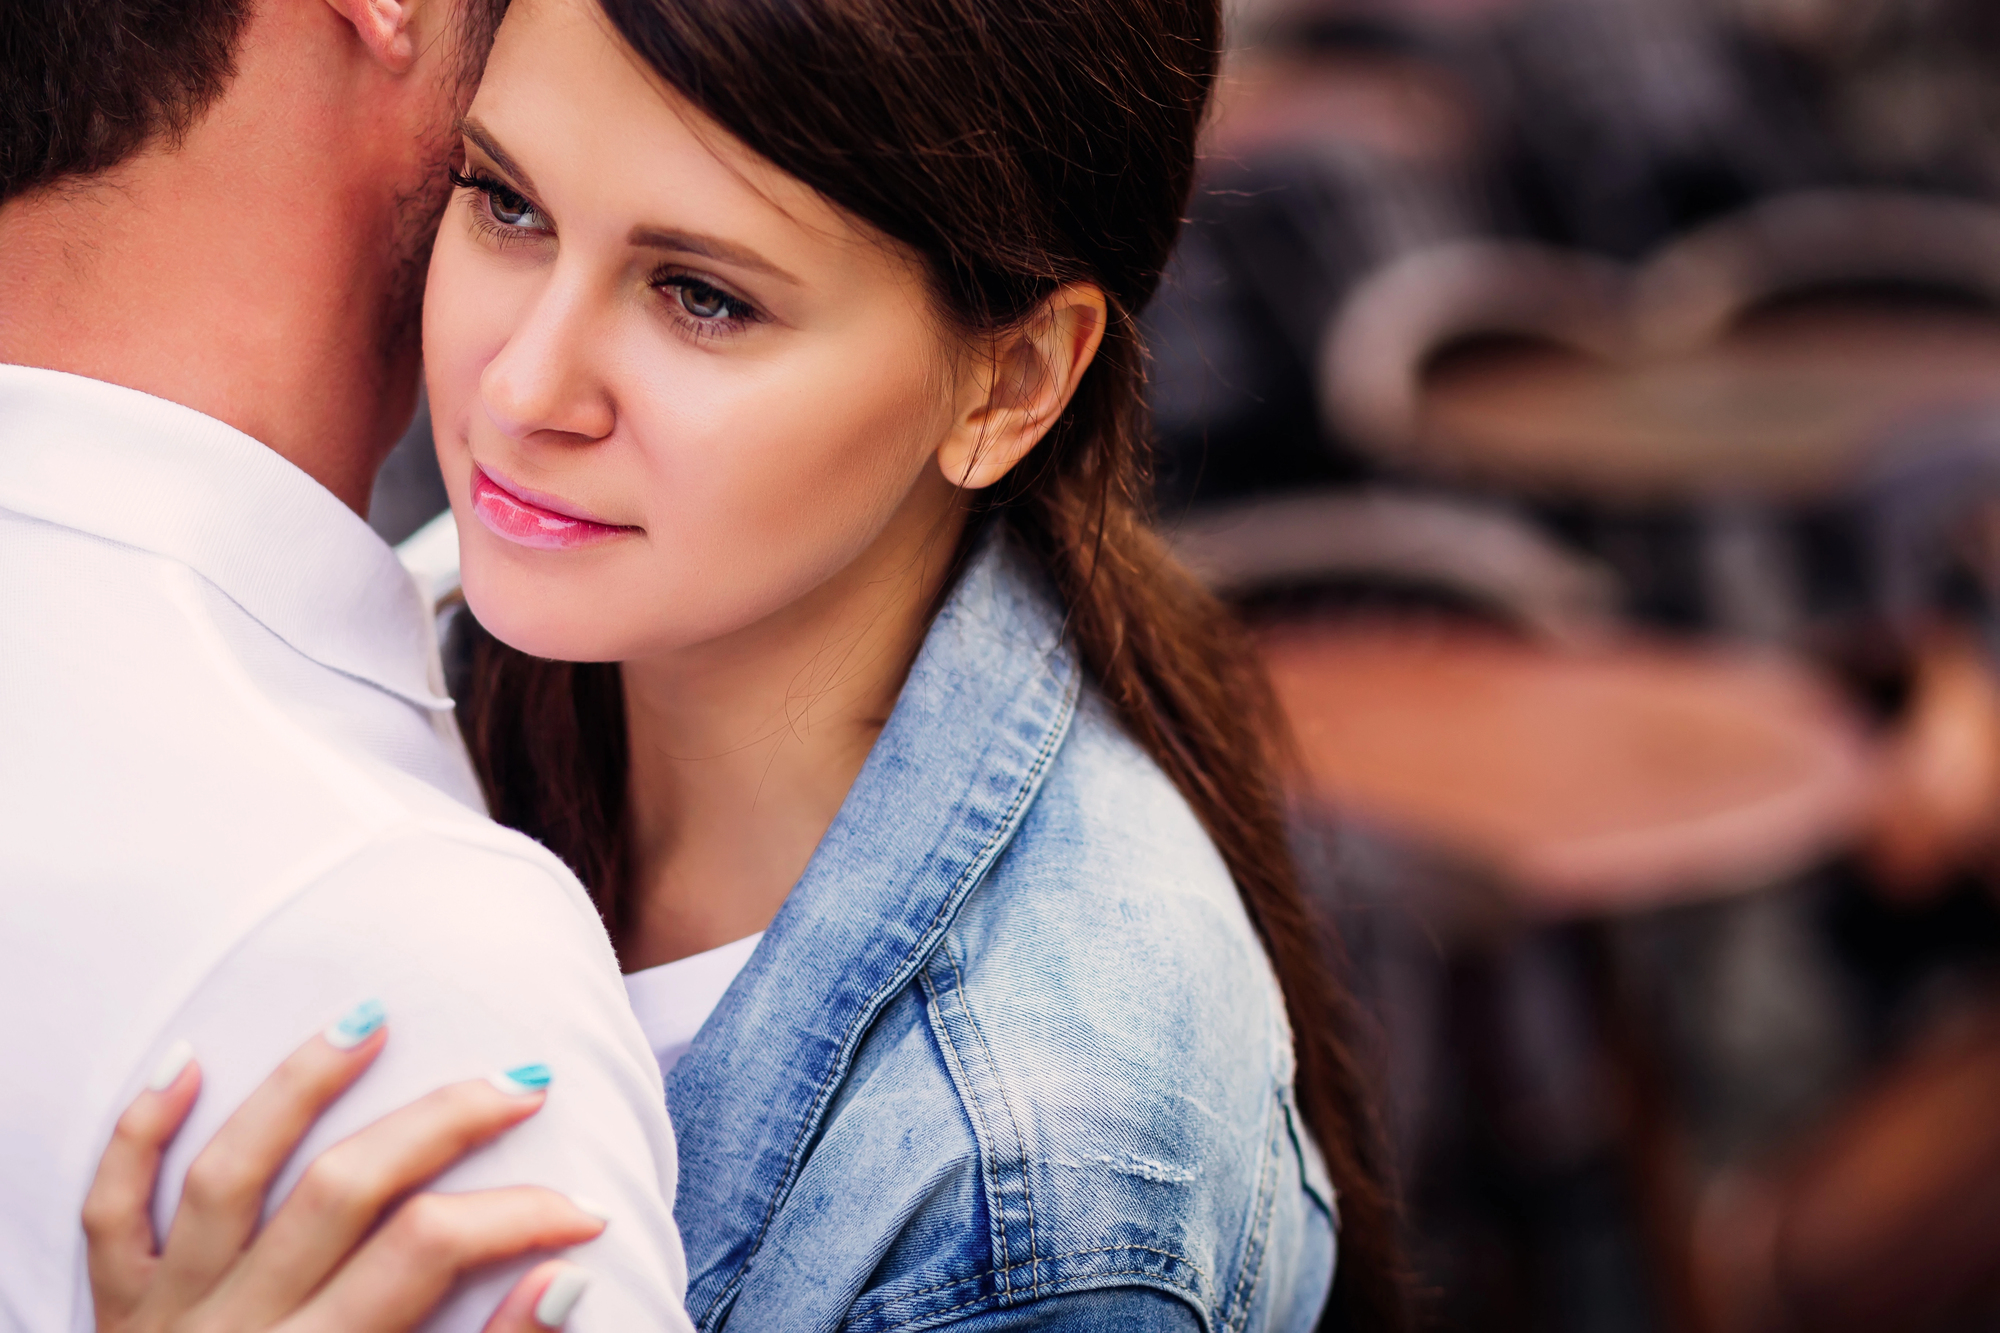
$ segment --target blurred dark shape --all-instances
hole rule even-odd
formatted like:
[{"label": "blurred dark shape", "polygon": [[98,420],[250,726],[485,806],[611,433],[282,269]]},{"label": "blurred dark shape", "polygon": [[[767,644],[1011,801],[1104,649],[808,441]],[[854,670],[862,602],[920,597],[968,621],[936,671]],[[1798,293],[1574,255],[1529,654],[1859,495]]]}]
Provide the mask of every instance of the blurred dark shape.
[{"label": "blurred dark shape", "polygon": [[1734,11],[1746,29],[1787,49],[1811,71],[1821,89],[1822,118],[1848,160],[1867,179],[1991,196],[2000,185],[2000,88],[1992,75],[2000,63],[2000,12],[1985,0],[1730,0],[1723,8]]},{"label": "blurred dark shape", "polygon": [[1469,231],[1471,207],[1433,171],[1330,150],[1315,152],[1267,151],[1248,161],[1212,163],[1159,298],[1145,315],[1153,357],[1153,405],[1159,437],[1163,505],[1170,510],[1199,495],[1218,498],[1369,476],[1373,466],[1324,442],[1313,390],[1313,368],[1326,318],[1358,278],[1400,253]]},{"label": "blurred dark shape", "polygon": [[1365,477],[1373,467],[1323,439],[1314,404],[1313,371],[1326,320],[1359,278],[1405,252],[1483,230],[1491,221],[1478,166],[1488,151],[1478,101],[1450,52],[1392,22],[1327,22],[1291,25],[1283,47],[1241,67],[1225,89],[1189,219],[1160,295],[1144,316],[1153,357],[1153,403],[1159,432],[1162,505],[1170,511],[1199,496],[1216,498]]},{"label": "blurred dark shape", "polygon": [[[1966,1329],[2000,1322],[1956,1276],[2000,1269],[1986,1207],[2000,1174],[1972,1120],[1985,1084],[1934,1077],[1905,1101],[1865,1090],[2000,985],[2000,312],[2000,8],[1972,0],[1252,0],[1183,247],[1147,323],[1155,348],[1164,528],[1260,630],[1301,739],[1301,850],[1361,993],[1373,1002],[1419,1260],[1447,1329],[1701,1329],[1732,1306],[1714,1256],[1757,1257],[1695,1202],[1714,1178],[1754,1179],[1796,1217],[1781,1286],[1787,1328],[1916,1327],[1895,1309],[1913,1268]],[[1908,1178],[1959,1188],[1943,1206],[1858,1188],[1899,1170]],[[1934,1255],[1910,1249],[1923,1226],[1952,1232]]]},{"label": "blurred dark shape", "polygon": [[[1634,1220],[1638,1209],[1623,1165],[1620,1119],[1606,1109],[1604,1044],[1574,940],[1560,933],[1524,932],[1499,883],[1479,865],[1316,803],[1300,810],[1299,847],[1310,885],[1339,929],[1338,959],[1383,1025],[1374,1051],[1385,1075],[1394,1147],[1419,1218],[1412,1250],[1436,1294],[1432,1315],[1454,1328],[1564,1330],[1656,1330],[1654,1276]],[[1603,624],[1602,575],[1551,546],[1506,509],[1386,493],[1295,497],[1213,514],[1176,532],[1177,549],[1235,597],[1267,632],[1379,625],[1385,615],[1420,635],[1473,633],[1509,642],[1589,640]],[[1458,1058],[1465,1048],[1485,1053],[1471,1065]]]},{"label": "blurred dark shape", "polygon": [[1692,1299],[1683,1256],[1686,1216],[1660,1057],[1624,998],[1627,987],[1600,924],[1666,898],[1729,896],[1811,861],[1858,823],[1861,765],[1852,722],[1823,717],[1824,687],[1763,664],[1711,667],[1621,642],[1603,572],[1542,537],[1520,512],[1496,504],[1379,490],[1289,497],[1208,510],[1173,531],[1177,550],[1237,602],[1265,634],[1277,685],[1297,728],[1312,801],[1301,810],[1301,841],[1315,890],[1336,925],[1359,992],[1377,1004],[1396,1141],[1418,1221],[1414,1246],[1451,1328],[1667,1329]]},{"label": "blurred dark shape", "polygon": [[1672,0],[1544,0],[1501,25],[1487,51],[1491,105],[1510,132],[1498,167],[1526,235],[1627,260],[1637,258],[1682,231],[1777,192],[1846,183],[1848,172],[1815,112],[1810,72],[1761,35],[1719,21],[1708,5]]},{"label": "blurred dark shape", "polygon": [[[1917,482],[1890,483],[1931,455],[1966,458],[2000,418],[2000,212],[1967,202],[1871,192],[1826,192],[1779,197],[1696,231],[1634,270],[1579,252],[1509,241],[1465,241],[1411,253],[1358,283],[1331,324],[1320,369],[1329,433],[1366,449],[1385,469],[1526,495],[1553,530],[1620,573],[1634,614],[1650,623],[1799,646],[1856,666],[1883,654],[1882,627],[1917,555],[1913,536],[1939,516],[1914,505]],[[1953,503],[1968,510],[1995,494],[2000,475],[1962,462],[1940,472]]]},{"label": "blurred dark shape", "polygon": [[1725,496],[1785,500],[1835,493],[1883,455],[1936,445],[1941,419],[1959,422],[2000,411],[2000,210],[1944,199],[1850,191],[1781,196],[1693,232],[1634,269],[1579,252],[1520,242],[1466,241],[1415,251],[1357,283],[1328,327],[1319,366],[1327,429],[1399,469],[1623,502]]},{"label": "blurred dark shape", "polygon": [[412,424],[392,450],[377,477],[367,518],[372,528],[392,545],[401,542],[450,505],[435,453],[427,399],[421,397]]},{"label": "blurred dark shape", "polygon": [[1306,613],[1434,606],[1552,643],[1586,643],[1598,636],[1615,612],[1616,590],[1608,573],[1550,541],[1531,523],[1502,505],[1374,488],[1304,494],[1206,509],[1169,531],[1176,555],[1218,592],[1233,599],[1255,620],[1295,619]]},{"label": "blurred dark shape", "polygon": [[1982,630],[1988,651],[2000,652],[2000,411],[1945,419],[1933,429],[1939,442],[1881,460],[1857,490],[1866,514],[1870,562],[1878,571],[1880,612],[1887,626],[1905,645],[1913,645],[1942,613],[1971,621]]},{"label": "blurred dark shape", "polygon": [[2000,1099],[2000,1009],[1990,1001],[1882,1072],[1787,1162],[1726,1176],[1711,1187],[1702,1211],[1698,1241],[1699,1266],[1715,1333],[1897,1329],[1901,1333],[1990,1329],[2000,1322],[2000,1273],[1994,1237],[2000,1233],[2000,1123],[1991,1112]]},{"label": "blurred dark shape", "polygon": [[1873,775],[1859,723],[1810,669],[1745,655],[1672,653],[1616,640],[1566,651],[1439,614],[1326,613],[1324,606],[1266,629],[1273,675],[1299,738],[1316,817],[1338,830],[1317,885],[1367,995],[1380,1002],[1391,1094],[1426,1274],[1442,1288],[1452,1328],[1685,1328],[1695,1295],[1686,1252],[1693,1175],[1671,1055],[1613,936],[1614,923],[1668,906],[1713,908],[1799,873],[1862,835]]},{"label": "blurred dark shape", "polygon": [[1360,278],[1411,250],[1459,237],[1506,234],[1632,259],[1678,232],[1771,193],[1846,180],[1808,112],[1809,102],[1770,43],[1718,24],[1703,6],[1671,0],[1546,0],[1536,5],[1317,5],[1264,16],[1264,42],[1239,62],[1236,87],[1224,99],[1180,254],[1147,322],[1156,357],[1163,502],[1169,510],[1192,501],[1374,474],[1338,435],[1314,431],[1306,407],[1325,323]]}]

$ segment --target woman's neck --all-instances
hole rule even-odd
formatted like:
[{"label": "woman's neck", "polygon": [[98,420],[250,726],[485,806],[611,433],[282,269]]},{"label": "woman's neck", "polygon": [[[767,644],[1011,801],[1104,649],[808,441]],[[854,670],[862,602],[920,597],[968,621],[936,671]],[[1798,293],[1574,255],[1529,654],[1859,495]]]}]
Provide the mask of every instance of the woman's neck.
[{"label": "woman's neck", "polygon": [[954,507],[944,518],[894,526],[866,554],[803,600],[721,641],[622,666],[630,757],[633,923],[618,946],[628,972],[693,955],[765,929],[775,916],[842,804],[892,710],[952,560],[964,520]]}]

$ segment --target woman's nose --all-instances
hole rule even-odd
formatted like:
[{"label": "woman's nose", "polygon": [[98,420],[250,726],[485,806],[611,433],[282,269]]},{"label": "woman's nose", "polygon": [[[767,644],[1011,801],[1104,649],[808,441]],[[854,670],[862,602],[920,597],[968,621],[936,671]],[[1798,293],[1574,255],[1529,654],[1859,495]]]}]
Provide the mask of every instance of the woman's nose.
[{"label": "woman's nose", "polygon": [[552,281],[481,375],[480,393],[484,410],[497,429],[510,438],[524,440],[546,432],[584,441],[600,439],[611,433],[617,413],[608,388],[594,371],[591,353],[591,312],[585,294]]}]

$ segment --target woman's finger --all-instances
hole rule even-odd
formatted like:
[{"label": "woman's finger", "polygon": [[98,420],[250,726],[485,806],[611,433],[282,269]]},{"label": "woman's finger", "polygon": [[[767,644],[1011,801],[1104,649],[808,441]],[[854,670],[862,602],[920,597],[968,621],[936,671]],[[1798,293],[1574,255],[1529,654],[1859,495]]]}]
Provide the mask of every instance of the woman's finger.
[{"label": "woman's finger", "polygon": [[483,1328],[482,1333],[537,1333],[562,1328],[589,1284],[588,1271],[564,1260],[551,1260],[536,1267],[518,1281]]},{"label": "woman's finger", "polygon": [[89,1244],[89,1271],[101,1313],[106,1305],[129,1311],[142,1296],[156,1261],[156,1240],[150,1216],[161,1156],[189,1115],[199,1091],[201,1074],[190,1045],[177,1041],[161,1060],[146,1087],[119,1118],[83,1205],[82,1222]]},{"label": "woman's finger", "polygon": [[[428,1317],[465,1272],[536,1250],[554,1249],[583,1243],[601,1234],[605,1222],[553,1191],[536,1187],[517,1187],[459,1195],[423,1194],[410,1198],[285,1328],[290,1333],[401,1333]],[[536,1306],[549,1299],[546,1288],[537,1294]],[[536,1328],[533,1322],[502,1328]],[[574,1305],[574,1296],[557,1295]]]},{"label": "woman's finger", "polygon": [[230,1279],[233,1306],[251,1318],[275,1318],[296,1307],[348,1257],[394,1201],[422,1185],[469,1152],[541,1109],[546,1072],[535,1066],[526,1084],[504,1076],[449,1085],[401,1108],[326,1150],[310,1165]]},{"label": "woman's finger", "polygon": [[170,1308],[183,1308],[197,1301],[236,1261],[256,1229],[271,1182],[319,1116],[369,1067],[387,1039],[382,1006],[370,1000],[358,1006],[289,1056],[230,1117],[189,1167],[162,1255],[157,1279]]}]

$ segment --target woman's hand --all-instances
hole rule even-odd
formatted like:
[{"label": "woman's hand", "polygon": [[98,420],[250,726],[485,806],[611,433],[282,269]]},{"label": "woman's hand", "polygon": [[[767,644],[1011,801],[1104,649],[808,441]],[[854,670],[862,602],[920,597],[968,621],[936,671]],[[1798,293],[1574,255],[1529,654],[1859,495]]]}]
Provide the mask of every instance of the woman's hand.
[{"label": "woman's hand", "polygon": [[[370,1066],[387,1038],[377,1009],[357,1042],[353,1026],[310,1040],[283,1063],[237,1110],[191,1164],[164,1247],[155,1245],[150,1205],[163,1152],[193,1109],[201,1071],[183,1046],[120,1119],[82,1210],[98,1333],[396,1333],[421,1323],[468,1270],[531,1251],[578,1244],[599,1235],[605,1223],[551,1190],[522,1187],[456,1195],[410,1193],[465,1154],[539,1111],[546,1093],[505,1079],[447,1086],[365,1128],[315,1159],[267,1226],[257,1229],[270,1184],[318,1116]],[[535,1268],[516,1285],[486,1326],[486,1333],[518,1333],[561,1326],[584,1286],[583,1270],[556,1260]]]}]

